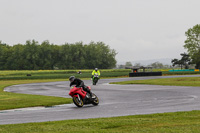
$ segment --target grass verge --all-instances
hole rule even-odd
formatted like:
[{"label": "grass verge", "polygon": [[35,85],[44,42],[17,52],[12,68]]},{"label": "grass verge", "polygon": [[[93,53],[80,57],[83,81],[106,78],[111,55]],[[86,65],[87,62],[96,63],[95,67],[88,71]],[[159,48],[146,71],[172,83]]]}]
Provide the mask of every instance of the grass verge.
[{"label": "grass verge", "polygon": [[162,85],[177,86],[200,86],[200,77],[184,77],[182,78],[172,78],[160,79],[156,79],[140,80],[127,81],[121,82],[113,82],[109,84],[119,84],[123,85],[128,84],[142,84],[157,85]]},{"label": "grass verge", "polygon": [[156,114],[144,115],[126,116],[121,117],[103,118],[92,119],[80,120],[69,120],[52,122],[32,123],[22,124],[0,125],[0,132],[5,133],[55,133],[78,132],[84,133],[89,132],[112,133],[110,132],[117,133],[127,132],[130,133],[130,132],[137,133],[164,133],[168,132],[173,133],[196,133],[200,132],[200,111],[192,111],[188,112],[184,112],[168,113]]},{"label": "grass verge", "polygon": [[[77,74],[78,70],[28,70],[24,71],[22,70],[14,71],[8,70],[10,71],[0,71],[0,80],[18,80],[39,79],[66,79],[71,76],[73,75],[77,77],[78,78],[86,78],[91,77],[91,74],[93,70],[81,70],[82,74]],[[128,76],[128,75],[131,70],[127,69],[118,70],[118,69],[105,69],[101,70],[101,78],[110,77],[115,77]],[[29,76],[26,75],[28,74]]]},{"label": "grass verge", "polygon": [[[4,80],[2,81],[1,79],[0,84],[0,110],[12,109],[19,108],[29,107],[40,106],[51,106],[61,104],[65,104],[70,103],[72,102],[71,98],[67,98],[48,96],[35,95],[23,94],[18,94],[14,93],[4,92],[3,89],[4,88],[8,86],[19,84],[34,83],[45,82],[49,82],[58,81],[60,80]],[[66,91],[66,96],[67,94],[67,89]]]}]

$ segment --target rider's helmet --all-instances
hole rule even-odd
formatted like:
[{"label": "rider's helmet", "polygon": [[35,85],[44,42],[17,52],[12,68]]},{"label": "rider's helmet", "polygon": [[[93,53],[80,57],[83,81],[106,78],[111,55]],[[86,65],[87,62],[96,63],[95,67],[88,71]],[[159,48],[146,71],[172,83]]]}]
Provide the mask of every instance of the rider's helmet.
[{"label": "rider's helmet", "polygon": [[97,69],[99,68],[95,68],[95,71],[99,70]]},{"label": "rider's helmet", "polygon": [[70,76],[69,79],[70,82],[73,82],[75,78],[75,76]]}]

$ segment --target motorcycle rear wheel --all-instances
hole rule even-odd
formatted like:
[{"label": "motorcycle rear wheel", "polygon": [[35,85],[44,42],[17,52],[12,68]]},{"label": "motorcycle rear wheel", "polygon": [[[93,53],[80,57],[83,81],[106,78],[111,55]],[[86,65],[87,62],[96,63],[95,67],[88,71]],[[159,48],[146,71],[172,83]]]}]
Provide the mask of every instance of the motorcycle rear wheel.
[{"label": "motorcycle rear wheel", "polygon": [[96,97],[95,98],[92,102],[92,104],[96,106],[97,105],[99,104],[99,100],[97,96],[93,93],[92,95]]},{"label": "motorcycle rear wheel", "polygon": [[73,98],[73,100],[74,104],[78,107],[83,107],[83,101],[80,97],[80,101],[75,95]]}]

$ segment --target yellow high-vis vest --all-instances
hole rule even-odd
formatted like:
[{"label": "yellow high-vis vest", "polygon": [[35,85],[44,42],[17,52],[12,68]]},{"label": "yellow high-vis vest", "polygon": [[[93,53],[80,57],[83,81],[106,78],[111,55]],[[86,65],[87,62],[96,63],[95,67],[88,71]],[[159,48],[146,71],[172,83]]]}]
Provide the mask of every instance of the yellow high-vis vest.
[{"label": "yellow high-vis vest", "polygon": [[92,73],[92,75],[96,75],[95,74],[100,76],[100,71],[99,70],[95,71],[95,69]]}]

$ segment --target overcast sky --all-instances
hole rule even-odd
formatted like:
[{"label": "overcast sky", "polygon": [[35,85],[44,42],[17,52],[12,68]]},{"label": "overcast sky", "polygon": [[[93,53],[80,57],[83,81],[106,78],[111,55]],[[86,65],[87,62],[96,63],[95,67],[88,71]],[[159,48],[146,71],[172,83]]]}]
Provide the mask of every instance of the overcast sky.
[{"label": "overcast sky", "polygon": [[180,54],[186,51],[183,47],[186,38],[185,33],[187,30],[195,25],[200,23],[200,0],[0,0],[0,40],[5,43],[12,45],[19,43],[23,44],[28,40],[34,39],[40,43],[45,40],[49,40],[52,43],[59,45],[66,43],[73,43],[81,41],[84,43],[88,43],[92,41],[96,42],[101,41],[110,46],[111,49],[115,49],[118,54],[117,54],[116,58],[118,62],[155,59],[166,58],[180,58]]}]

